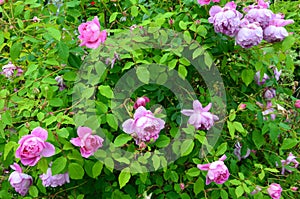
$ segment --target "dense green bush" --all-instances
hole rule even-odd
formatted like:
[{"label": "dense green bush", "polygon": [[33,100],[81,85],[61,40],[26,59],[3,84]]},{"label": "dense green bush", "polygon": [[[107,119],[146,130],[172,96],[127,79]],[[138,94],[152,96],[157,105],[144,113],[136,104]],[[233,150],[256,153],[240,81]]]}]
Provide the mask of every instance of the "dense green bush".
[{"label": "dense green bush", "polygon": [[[208,21],[210,8],[215,5],[223,7],[228,1],[222,0],[218,3],[211,2],[207,5],[200,5],[196,0],[170,1],[149,1],[143,0],[53,1],[28,0],[24,1],[4,1],[0,8],[0,64],[2,68],[0,98],[0,159],[1,185],[0,198],[150,198],[259,198],[276,198],[271,192],[279,183],[282,189],[281,198],[299,198],[300,174],[298,169],[300,130],[299,126],[300,106],[296,100],[300,98],[300,89],[297,81],[300,77],[299,62],[299,1],[272,1],[269,9],[276,13],[284,13],[286,20],[291,19],[295,22],[286,26],[289,35],[282,41],[271,43],[261,39],[255,47],[243,48],[235,43],[235,38],[215,31],[214,25]],[[236,1],[238,11],[245,16],[244,8],[257,2],[250,1]],[[136,121],[131,124],[133,135],[123,123],[131,118]],[[221,172],[221,180],[212,177],[207,184],[208,174]],[[80,24],[91,23],[98,18],[100,23],[100,32],[96,22],[79,30]],[[95,49],[84,43],[84,39],[97,43]],[[17,188],[19,174],[25,190]],[[204,107],[198,108],[192,107],[196,99]],[[144,129],[150,129],[151,137],[144,136]],[[33,157],[28,158],[28,150],[36,150]],[[149,111],[139,115],[142,109],[138,105],[144,106]],[[52,178],[45,179],[51,170]],[[31,140],[30,145],[20,140]],[[146,97],[150,100],[143,101],[140,97]],[[218,165],[218,169],[213,169],[211,165]],[[92,30],[94,35],[96,39],[89,35]],[[81,127],[87,127],[82,134]],[[269,78],[262,78],[265,73]],[[26,184],[30,186],[27,193]]]}]

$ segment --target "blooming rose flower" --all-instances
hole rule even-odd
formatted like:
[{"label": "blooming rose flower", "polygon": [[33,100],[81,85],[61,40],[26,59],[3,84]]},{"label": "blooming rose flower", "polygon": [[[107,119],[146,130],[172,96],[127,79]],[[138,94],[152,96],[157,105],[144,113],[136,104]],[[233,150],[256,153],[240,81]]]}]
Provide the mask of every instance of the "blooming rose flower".
[{"label": "blooming rose flower", "polygon": [[300,108],[300,100],[296,100],[295,103],[294,107],[295,105],[295,108]]},{"label": "blooming rose flower", "polygon": [[270,79],[268,75],[265,73],[263,75],[262,80],[260,76],[260,71],[259,71],[257,72],[256,73],[254,78],[257,84],[259,85],[263,85],[266,81],[266,80]]},{"label": "blooming rose flower", "polygon": [[136,109],[136,110],[134,114],[134,119],[129,119],[125,121],[122,125],[123,131],[128,134],[131,134],[135,140],[136,144],[138,145],[142,142],[148,142],[152,140],[155,141],[159,136],[160,131],[164,128],[165,122],[165,121],[159,118],[156,118],[152,112],[148,110],[145,109],[145,107],[141,106]]},{"label": "blooming rose flower", "polygon": [[64,90],[66,88],[66,84],[65,86],[62,76],[58,76],[56,77],[55,78],[56,82],[57,80],[57,86],[58,86],[60,91]]},{"label": "blooming rose flower", "polygon": [[1,74],[5,75],[8,78],[12,77],[14,75],[15,71],[17,71],[16,76],[21,76],[23,72],[23,70],[19,67],[16,66],[10,62],[8,64],[3,66],[2,69],[2,70]]},{"label": "blooming rose flower", "polygon": [[102,43],[104,43],[107,37],[107,33],[104,29],[104,31],[100,31],[100,25],[98,17],[94,17],[94,19],[85,23],[80,24],[78,28],[80,35],[77,37],[83,42],[79,45],[82,46],[86,46],[86,47],[95,49],[96,48]]},{"label": "blooming rose flower", "polygon": [[278,69],[274,66],[273,65],[273,70],[276,81],[278,81],[282,72],[282,70],[278,71]]},{"label": "blooming rose flower", "polygon": [[201,170],[207,170],[208,172],[206,176],[206,185],[211,184],[209,183],[214,182],[218,184],[222,184],[228,180],[230,174],[227,167],[226,166],[223,161],[227,158],[226,155],[223,155],[219,160],[208,164],[198,164],[197,167]]},{"label": "blooming rose flower", "polygon": [[262,41],[263,37],[263,31],[261,27],[260,27],[258,23],[250,23],[246,21],[243,21],[241,27],[242,27],[239,31],[236,36],[236,43],[242,47],[245,48],[249,48],[253,46],[257,45]]},{"label": "blooming rose flower", "polygon": [[54,187],[61,186],[66,183],[68,183],[70,182],[69,175],[68,173],[53,175],[52,174],[51,168],[49,168],[48,167],[47,172],[48,173],[40,175],[40,179],[42,180],[42,183],[44,187],[50,187],[48,186]]},{"label": "blooming rose flower", "polygon": [[[292,162],[293,166],[291,166],[291,167],[296,169],[299,165],[299,163],[296,159],[296,156],[295,156],[290,152],[286,160],[281,160],[282,167],[282,171],[281,174],[284,175],[285,169],[284,167],[287,165],[291,164]],[[286,170],[291,173],[292,171],[290,170]]]},{"label": "blooming rose flower", "polygon": [[281,184],[273,183],[272,183],[267,190],[268,193],[272,199],[280,199],[281,195],[282,189],[280,185]]},{"label": "blooming rose flower", "polygon": [[236,4],[233,2],[229,2],[222,8],[219,6],[212,6],[210,10],[209,11],[210,16],[207,20],[214,25],[214,28],[215,32],[220,32],[227,35],[232,37],[236,35],[240,28],[240,21],[242,17],[242,14],[238,11],[236,9]]},{"label": "blooming rose flower", "polygon": [[246,153],[244,156],[241,156],[241,152],[242,146],[240,143],[241,142],[237,142],[235,145],[234,153],[237,157],[240,162],[242,158],[245,159],[250,155],[251,151],[248,147]]},{"label": "blooming rose flower", "polygon": [[276,17],[270,21],[268,25],[264,30],[264,39],[269,42],[275,42],[282,41],[284,38],[288,36],[288,33],[284,26],[294,23],[294,21],[292,20],[285,20],[280,18],[276,18]]},{"label": "blooming rose flower", "polygon": [[271,10],[267,9],[269,6],[269,4],[265,2],[260,0],[259,2],[258,0],[258,5],[252,5],[244,9],[245,13],[246,11],[247,13],[244,18],[250,22],[251,23],[258,22],[262,28],[263,29],[268,26],[271,19],[273,18],[274,14]]},{"label": "blooming rose flower", "polygon": [[4,4],[5,0],[0,0],[0,5]]},{"label": "blooming rose flower", "polygon": [[210,4],[210,0],[198,0],[198,3],[201,5],[206,5]]},{"label": "blooming rose flower", "polygon": [[210,102],[206,107],[203,108],[201,103],[197,100],[194,100],[193,103],[193,110],[191,110],[185,109],[181,111],[181,113],[187,116],[191,116],[190,117],[187,123],[192,125],[197,129],[201,129],[208,130],[214,125],[214,121],[218,120],[219,118],[211,113],[209,111],[212,105]]},{"label": "blooming rose flower", "polygon": [[137,99],[135,103],[134,102],[134,107],[132,108],[136,109],[141,106],[144,106],[145,108],[146,104],[146,103],[150,102],[149,98],[147,97],[140,97],[138,98]]},{"label": "blooming rose flower", "polygon": [[33,181],[32,177],[26,174],[22,173],[22,168],[16,163],[14,163],[14,164],[10,166],[15,171],[11,173],[8,180],[10,183],[13,188],[14,186],[15,191],[24,196],[26,195],[28,191],[30,186],[31,186]]},{"label": "blooming rose flower", "polygon": [[39,161],[41,157],[49,157],[55,154],[55,147],[51,144],[47,142],[44,142],[47,140],[48,136],[48,132],[44,129],[40,127],[38,127],[34,129],[33,130],[30,135],[26,135],[21,138],[18,143],[20,144],[20,145],[16,151],[16,157],[21,159],[22,164],[25,165],[34,166]]},{"label": "blooming rose flower", "polygon": [[265,89],[265,90],[263,95],[265,99],[269,100],[275,97],[276,97],[276,90],[272,88],[269,88]]},{"label": "blooming rose flower", "polygon": [[69,141],[74,145],[82,148],[80,148],[81,155],[85,158],[87,158],[94,154],[100,147],[102,147],[104,139],[97,135],[92,135],[92,131],[90,128],[86,127],[78,127],[77,132],[77,133],[79,137],[75,138],[73,138]]},{"label": "blooming rose flower", "polygon": [[266,117],[262,118],[265,120],[267,120],[267,117],[266,116],[270,115],[271,119],[271,120],[275,120],[276,116],[276,114],[274,114],[275,110],[275,109],[271,107],[273,106],[271,101],[268,101],[266,105],[267,106],[265,106],[259,102],[256,102],[257,105],[265,111],[262,111],[262,115]]}]

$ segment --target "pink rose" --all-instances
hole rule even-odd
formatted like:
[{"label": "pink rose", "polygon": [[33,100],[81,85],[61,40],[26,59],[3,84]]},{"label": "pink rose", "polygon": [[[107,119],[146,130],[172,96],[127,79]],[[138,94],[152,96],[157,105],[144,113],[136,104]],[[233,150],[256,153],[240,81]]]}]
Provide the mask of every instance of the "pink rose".
[{"label": "pink rose", "polygon": [[4,4],[5,0],[0,0],[0,5]]},{"label": "pink rose", "polygon": [[75,138],[73,138],[69,141],[74,145],[80,147],[81,147],[80,150],[82,157],[87,158],[94,154],[103,144],[104,139],[97,135],[92,135],[92,131],[90,128],[86,127],[78,127],[77,132],[77,133],[79,137]]},{"label": "pink rose", "polygon": [[26,195],[28,191],[30,186],[31,186],[33,181],[32,177],[26,174],[22,173],[22,168],[16,163],[14,163],[14,164],[10,166],[15,171],[11,173],[8,180],[10,183],[13,188],[14,186],[15,191],[24,196]]},{"label": "pink rose", "polygon": [[126,133],[131,134],[134,138],[136,142],[137,146],[138,145],[142,142],[148,142],[152,140],[155,141],[159,136],[160,131],[164,128],[165,123],[162,119],[158,118],[156,118],[152,112],[148,110],[145,109],[145,107],[141,106],[135,111],[134,118],[135,119],[129,119],[125,121],[122,125],[123,131]]},{"label": "pink rose", "polygon": [[238,107],[239,110],[244,110],[245,109],[247,105],[242,103],[242,105],[241,103]]},{"label": "pink rose", "polygon": [[226,159],[226,155],[223,155],[219,160],[212,163],[206,164],[198,164],[197,167],[201,170],[207,170],[208,172],[206,178],[206,185],[211,184],[209,183],[214,182],[218,184],[222,184],[228,180],[230,174],[227,167],[226,166],[223,161]]},{"label": "pink rose", "polygon": [[210,4],[210,0],[198,0],[198,3],[201,5],[206,5]]},{"label": "pink rose", "polygon": [[295,105],[295,108],[300,108],[300,100],[296,100],[295,103],[294,107]]},{"label": "pink rose", "polygon": [[14,76],[14,74],[17,76],[21,76],[23,72],[23,71],[20,67],[16,66],[10,62],[8,64],[3,66],[2,69],[2,70],[1,74],[5,75],[8,78],[12,78],[10,77]]},{"label": "pink rose", "polygon": [[21,159],[22,164],[25,165],[34,166],[41,158],[42,157],[49,157],[55,154],[55,147],[51,144],[47,142],[44,141],[47,140],[48,134],[48,132],[44,129],[40,127],[38,127],[34,129],[33,130],[30,135],[26,135],[22,137],[19,141],[20,145],[16,151],[16,157]]},{"label": "pink rose", "polygon": [[190,117],[188,121],[188,124],[192,125],[197,129],[209,130],[214,124],[214,121],[218,120],[219,118],[215,115],[209,112],[210,109],[212,105],[210,102],[206,107],[203,108],[201,103],[197,100],[194,100],[193,103],[193,109],[184,109],[180,112],[183,114]]},{"label": "pink rose", "polygon": [[273,183],[272,183],[267,190],[268,193],[272,199],[280,199],[281,195],[282,189],[280,185],[281,184]]},{"label": "pink rose", "polygon": [[79,45],[82,46],[86,46],[86,47],[95,49],[101,44],[99,43],[104,43],[107,37],[107,33],[104,29],[104,31],[100,31],[100,25],[98,17],[94,17],[94,19],[85,23],[80,24],[78,28],[80,35],[77,37],[83,42]]},{"label": "pink rose", "polygon": [[48,173],[40,175],[40,179],[42,180],[42,183],[44,187],[50,187],[48,186],[54,187],[61,186],[66,183],[68,183],[70,182],[69,175],[68,173],[52,175],[52,172],[50,167],[49,169],[48,167],[47,172]]},{"label": "pink rose", "polygon": [[145,108],[146,104],[146,103],[150,102],[149,98],[147,97],[141,97],[137,98],[136,102],[134,104],[134,109],[136,109],[141,106],[144,106]]}]

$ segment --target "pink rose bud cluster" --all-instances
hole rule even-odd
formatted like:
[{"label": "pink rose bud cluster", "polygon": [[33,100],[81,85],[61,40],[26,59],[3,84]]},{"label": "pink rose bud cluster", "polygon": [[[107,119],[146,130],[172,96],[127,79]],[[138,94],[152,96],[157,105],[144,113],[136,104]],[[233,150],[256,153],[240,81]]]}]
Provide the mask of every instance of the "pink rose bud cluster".
[{"label": "pink rose bud cluster", "polygon": [[280,185],[281,184],[273,183],[271,184],[270,184],[267,190],[268,193],[272,199],[280,199],[281,195],[282,189]]},{"label": "pink rose bud cluster", "polygon": [[70,182],[69,175],[68,173],[52,175],[52,173],[51,168],[48,168],[46,174],[44,174],[40,175],[40,179],[42,180],[42,183],[44,187],[54,187],[61,186],[66,183],[68,183]]},{"label": "pink rose bud cluster", "polygon": [[136,102],[134,103],[134,107],[132,108],[136,109],[141,106],[144,106],[145,107],[148,102],[150,102],[149,98],[144,96],[145,97],[141,97],[137,98]]},{"label": "pink rose bud cluster", "polygon": [[209,183],[214,182],[218,184],[222,184],[227,181],[230,175],[229,171],[225,164],[224,165],[224,160],[227,158],[226,155],[223,155],[219,160],[208,164],[198,164],[197,167],[201,170],[209,171],[208,172],[206,176],[206,185],[211,184]]},{"label": "pink rose bud cluster", "polygon": [[[285,167],[286,165],[290,165],[290,167],[292,168],[296,168],[294,169],[298,168],[299,164],[300,163],[296,160],[296,156],[295,156],[290,152],[286,160],[281,160],[282,167],[282,171],[281,174],[284,175],[285,171]],[[291,173],[292,171],[287,169],[287,171]],[[293,164],[291,165],[289,164]]]},{"label": "pink rose bud cluster", "polygon": [[227,35],[231,37],[233,37],[236,35],[240,28],[240,24],[242,16],[240,12],[236,10],[236,4],[233,2],[229,2],[222,8],[219,6],[212,6],[209,12],[210,17],[208,19],[209,22],[213,24],[215,32],[219,32]]},{"label": "pink rose bud cluster", "polygon": [[23,72],[23,71],[20,67],[16,66],[10,62],[8,64],[3,66],[2,69],[2,70],[1,74],[5,75],[8,78],[12,78],[10,77],[14,76],[14,74],[17,76],[21,76]]},{"label": "pink rose bud cluster", "polygon": [[[227,35],[236,39],[236,44],[240,45],[243,48],[249,48],[258,45],[263,39],[269,42],[276,42],[281,41],[289,35],[284,26],[295,22],[292,20],[284,20],[284,14],[275,14],[269,9],[269,4],[263,0],[258,0],[257,5],[251,5],[243,9],[246,13],[243,19],[241,20],[243,16],[240,12],[236,10],[236,5],[233,1],[228,3],[222,8],[219,6],[212,6],[209,12],[210,16],[207,20],[214,25],[215,32],[219,32]],[[208,1],[202,1],[207,3]]]},{"label": "pink rose bud cluster", "polygon": [[165,122],[165,121],[159,118],[156,118],[153,113],[142,106],[141,106],[136,109],[136,110],[134,114],[134,118],[126,120],[122,125],[123,131],[128,134],[131,134],[135,140],[135,141],[138,146],[141,142],[145,142],[156,141],[159,136],[160,131],[164,128]]},{"label": "pink rose bud cluster", "polygon": [[201,6],[210,4],[211,1],[214,3],[216,3],[220,2],[220,0],[198,0],[198,2]]},{"label": "pink rose bud cluster", "polygon": [[16,163],[14,163],[14,164],[10,166],[15,171],[11,173],[8,180],[13,188],[14,188],[16,192],[17,192],[21,195],[24,196],[26,195],[28,191],[30,186],[31,186],[33,181],[32,177],[22,172],[22,168]]},{"label": "pink rose bud cluster", "polygon": [[78,30],[80,34],[78,37],[81,41],[81,42],[80,46],[85,46],[88,48],[90,48],[95,49],[99,47],[101,43],[104,43],[107,37],[107,33],[105,30],[101,31],[100,30],[100,23],[98,17],[94,17],[94,19],[85,23],[80,24],[78,28]]},{"label": "pink rose bud cluster", "polygon": [[21,163],[24,165],[35,166],[41,158],[42,157],[49,157],[55,154],[55,148],[51,143],[47,142],[46,141],[48,137],[48,132],[44,129],[40,127],[38,127],[34,129],[33,130],[30,135],[26,135],[21,138],[18,143],[20,144],[16,151],[16,157],[21,159]]},{"label": "pink rose bud cluster", "polygon": [[73,138],[69,141],[74,145],[80,147],[80,150],[82,157],[87,158],[94,154],[99,148],[103,146],[103,138],[97,135],[92,135],[92,131],[90,128],[86,127],[78,127],[77,131],[78,137],[74,138]]},{"label": "pink rose bud cluster", "polygon": [[183,109],[181,112],[183,115],[190,116],[189,121],[188,119],[188,124],[192,125],[197,129],[208,130],[213,126],[215,121],[220,119],[217,116],[209,112],[209,111],[211,108],[212,104],[210,103],[205,107],[203,108],[201,103],[197,100],[194,100],[193,103],[193,109]]}]

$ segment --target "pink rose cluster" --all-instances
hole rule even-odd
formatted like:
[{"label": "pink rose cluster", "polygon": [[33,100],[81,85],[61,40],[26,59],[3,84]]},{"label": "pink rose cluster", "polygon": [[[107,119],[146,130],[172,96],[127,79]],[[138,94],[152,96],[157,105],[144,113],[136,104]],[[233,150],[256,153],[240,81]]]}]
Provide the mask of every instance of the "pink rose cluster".
[{"label": "pink rose cluster", "polygon": [[215,32],[219,32],[235,38],[237,44],[244,48],[249,48],[253,46],[258,45],[263,39],[269,42],[276,42],[281,41],[288,36],[288,31],[283,27],[294,22],[293,20],[284,20],[284,14],[275,14],[270,10],[268,8],[269,4],[263,0],[258,0],[257,5],[251,5],[243,9],[246,13],[242,20],[243,15],[238,11],[236,9],[236,5],[233,1],[228,3],[222,8],[219,6],[212,6],[209,12],[210,16],[208,20],[214,25]]},{"label": "pink rose cluster", "polygon": [[219,3],[220,1],[221,0],[198,0],[198,2],[201,6],[210,4],[211,1],[214,3]]},{"label": "pink rose cluster", "polygon": [[[18,143],[20,144],[16,151],[16,158],[20,158],[22,165],[35,166],[42,157],[52,157],[55,153],[55,147],[50,143],[46,141],[48,137],[48,132],[44,129],[40,127],[36,127],[36,128],[32,130],[31,134],[22,136]],[[96,135],[92,135],[92,130],[87,127],[79,127],[77,131],[79,137],[75,138],[72,138],[70,142],[76,146],[79,146],[81,154],[83,157],[87,158],[95,153],[102,145],[103,139]],[[12,187],[14,187],[16,191],[23,196],[26,195],[33,181],[32,177],[22,172],[22,168],[16,163],[10,166],[15,171],[11,173],[9,177],[9,181]],[[50,186],[53,187],[61,186],[66,183],[70,182],[68,173],[52,175],[51,168],[48,168],[46,173],[41,175],[40,176],[43,186],[48,187]]]},{"label": "pink rose cluster", "polygon": [[99,20],[97,16],[95,16],[93,20],[79,25],[78,30],[80,34],[78,37],[81,41],[80,47],[81,46],[85,46],[88,48],[90,48],[95,49],[99,47],[101,43],[104,43],[107,37],[107,33],[105,30],[101,31],[100,28],[101,28]]},{"label": "pink rose cluster", "polygon": [[134,114],[134,115],[133,119],[129,119],[125,121],[122,125],[123,131],[128,134],[132,135],[133,139],[134,138],[137,145],[144,142],[156,141],[159,136],[160,131],[164,128],[165,122],[165,121],[159,118],[156,118],[153,113],[149,110],[145,110],[147,109],[143,106],[145,104],[143,100],[142,105],[137,108]]},{"label": "pink rose cluster", "polygon": [[21,76],[23,72],[23,71],[20,67],[16,66],[10,62],[8,64],[3,66],[2,69],[1,75],[2,74],[8,78],[10,78],[14,76],[14,75],[17,76]]},{"label": "pink rose cluster", "polygon": [[201,103],[197,100],[194,100],[193,103],[193,109],[183,109],[181,112],[182,114],[190,117],[188,121],[188,124],[192,125],[197,129],[208,130],[213,126],[215,121],[220,119],[217,116],[209,112],[209,111],[211,108],[212,104],[210,103],[205,107],[203,108]]},{"label": "pink rose cluster", "polygon": [[227,158],[226,155],[223,155],[219,160],[208,164],[199,164],[197,165],[198,169],[208,171],[208,172],[206,176],[206,185],[211,184],[209,183],[214,182],[218,184],[222,184],[227,181],[230,175],[229,171],[227,167],[224,163],[224,160]]}]

